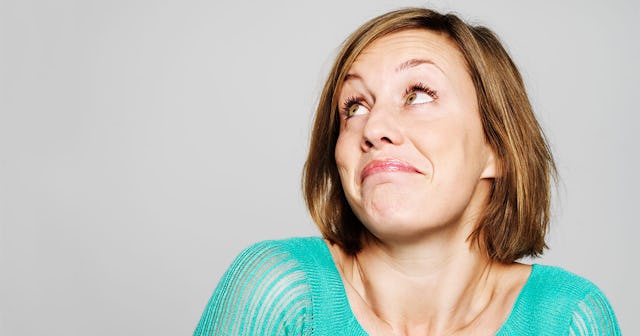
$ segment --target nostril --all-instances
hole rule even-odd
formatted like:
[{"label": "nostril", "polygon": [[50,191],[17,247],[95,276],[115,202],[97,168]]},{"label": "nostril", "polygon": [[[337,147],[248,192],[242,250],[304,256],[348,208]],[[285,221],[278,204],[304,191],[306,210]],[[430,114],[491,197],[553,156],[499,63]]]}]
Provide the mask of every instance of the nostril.
[{"label": "nostril", "polygon": [[368,148],[370,148],[374,147],[373,143],[371,141],[367,140],[366,139],[365,144]]},{"label": "nostril", "polygon": [[390,143],[394,143],[387,137],[382,137],[381,140],[383,142]]}]

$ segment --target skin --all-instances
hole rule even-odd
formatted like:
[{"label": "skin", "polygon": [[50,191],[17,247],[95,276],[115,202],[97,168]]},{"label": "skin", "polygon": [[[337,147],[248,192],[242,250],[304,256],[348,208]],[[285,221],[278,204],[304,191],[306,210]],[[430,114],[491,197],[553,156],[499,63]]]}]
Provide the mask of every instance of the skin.
[{"label": "skin", "polygon": [[347,200],[354,212],[369,231],[362,251],[355,257],[347,255],[336,246],[330,248],[344,282],[350,305],[361,325],[372,335],[493,335],[505,321],[530,272],[530,266],[518,264],[499,264],[488,259],[481,248],[467,240],[488,198],[492,180],[497,174],[494,153],[485,141],[477,104],[476,93],[462,56],[454,43],[441,34],[424,30],[407,30],[385,36],[375,41],[360,54],[352,66],[339,94],[341,105],[341,128],[335,151],[335,158]]}]

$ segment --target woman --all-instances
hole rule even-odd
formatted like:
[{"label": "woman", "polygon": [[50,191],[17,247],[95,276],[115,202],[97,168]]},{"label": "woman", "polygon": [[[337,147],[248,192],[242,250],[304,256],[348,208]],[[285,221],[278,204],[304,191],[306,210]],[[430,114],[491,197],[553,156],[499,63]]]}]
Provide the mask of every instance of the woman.
[{"label": "woman", "polygon": [[518,259],[543,253],[549,215],[551,178],[555,171],[552,157],[527,98],[519,72],[493,33],[486,28],[467,25],[454,15],[443,15],[427,9],[406,9],[385,14],[365,24],[347,39],[325,84],[318,107],[304,177],[304,193],[310,212],[325,238],[308,238],[263,242],[250,247],[239,256],[220,282],[194,334],[199,335],[596,335],[620,335],[614,314],[604,295],[591,282],[558,268],[517,263]]}]

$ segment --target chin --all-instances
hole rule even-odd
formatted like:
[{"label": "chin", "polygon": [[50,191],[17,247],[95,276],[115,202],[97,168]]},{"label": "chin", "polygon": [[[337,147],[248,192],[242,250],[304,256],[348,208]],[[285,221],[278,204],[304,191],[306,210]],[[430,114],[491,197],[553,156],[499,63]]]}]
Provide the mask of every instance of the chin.
[{"label": "chin", "polygon": [[383,241],[387,239],[396,240],[400,239],[402,240],[411,239],[430,231],[435,230],[440,226],[435,223],[430,223],[427,221],[416,218],[414,210],[409,213],[398,211],[372,214],[364,217],[362,221],[365,227],[375,236]]},{"label": "chin", "polygon": [[431,231],[428,227],[414,225],[396,224],[390,225],[378,225],[366,226],[369,232],[377,239],[384,243],[399,242],[408,243],[417,240],[426,235]]}]

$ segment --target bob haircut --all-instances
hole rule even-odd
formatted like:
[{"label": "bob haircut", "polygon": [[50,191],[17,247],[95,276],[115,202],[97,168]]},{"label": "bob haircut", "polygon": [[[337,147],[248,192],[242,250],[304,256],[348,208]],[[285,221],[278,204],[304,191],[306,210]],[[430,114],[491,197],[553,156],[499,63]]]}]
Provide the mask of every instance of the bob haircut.
[{"label": "bob haircut", "polygon": [[509,263],[526,256],[535,257],[541,255],[546,246],[545,239],[550,216],[551,179],[557,176],[552,155],[543,133],[533,113],[520,73],[494,33],[486,27],[469,25],[453,14],[442,14],[429,9],[408,8],[387,13],[370,20],[349,36],[342,46],[325,83],[317,108],[311,136],[309,153],[303,171],[303,193],[312,218],[327,240],[340,246],[346,253],[353,255],[362,249],[363,235],[370,234],[351,209],[346,200],[337,168],[334,153],[340,127],[337,101],[345,76],[360,53],[375,40],[383,36],[404,30],[423,29],[444,34],[457,45],[466,62],[467,70],[475,87],[479,111],[486,141],[494,151],[498,163],[497,177],[493,179],[487,203],[468,239],[477,244],[492,260]]}]

